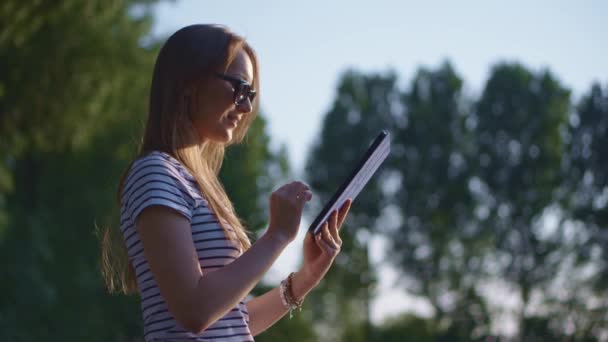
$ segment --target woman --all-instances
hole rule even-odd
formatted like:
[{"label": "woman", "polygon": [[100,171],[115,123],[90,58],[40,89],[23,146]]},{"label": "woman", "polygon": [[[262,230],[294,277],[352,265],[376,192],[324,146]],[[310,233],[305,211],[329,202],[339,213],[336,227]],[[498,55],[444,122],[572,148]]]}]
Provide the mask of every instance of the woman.
[{"label": "woman", "polygon": [[304,242],[303,266],[284,280],[279,287],[246,302],[244,300],[288,244],[294,240],[299,228],[303,207],[312,197],[310,189],[302,182],[293,182],[282,186],[271,194],[269,226],[266,232],[252,245],[217,176],[222,163],[225,146],[242,141],[255,115],[258,102],[259,79],[258,62],[254,51],[243,39],[221,26],[205,25],[192,25],[179,30],[169,38],[158,55],[152,80],[149,113],[140,154],[127,170],[119,188],[122,239],[116,240],[105,234],[103,250],[104,272],[109,288],[127,293],[136,291],[140,294],[145,341],[178,340],[199,340],[248,341],[269,327],[287,313],[299,307],[308,292],[316,286],[326,273],[340,250],[341,242],[338,232],[350,208],[350,201],[331,217],[317,236],[307,235]]}]

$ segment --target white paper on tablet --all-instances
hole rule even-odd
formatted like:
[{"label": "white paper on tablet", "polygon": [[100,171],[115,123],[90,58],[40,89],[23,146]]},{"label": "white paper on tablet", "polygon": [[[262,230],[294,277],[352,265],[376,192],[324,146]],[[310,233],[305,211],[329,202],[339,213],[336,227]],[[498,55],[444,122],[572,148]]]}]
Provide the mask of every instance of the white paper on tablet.
[{"label": "white paper on tablet", "polygon": [[353,170],[350,175],[336,192],[323,209],[315,219],[309,228],[309,232],[317,233],[333,211],[339,209],[349,198],[354,201],[358,195],[387,157],[390,151],[390,144],[389,133],[385,131],[381,131]]}]

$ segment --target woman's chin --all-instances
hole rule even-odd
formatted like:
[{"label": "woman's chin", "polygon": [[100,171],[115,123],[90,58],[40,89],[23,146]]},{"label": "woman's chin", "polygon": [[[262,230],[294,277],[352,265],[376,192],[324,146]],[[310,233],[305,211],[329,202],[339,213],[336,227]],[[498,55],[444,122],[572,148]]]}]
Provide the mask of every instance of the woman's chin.
[{"label": "woman's chin", "polygon": [[217,137],[216,141],[220,143],[228,143],[232,140],[233,134],[233,129],[227,129],[222,134]]},{"label": "woman's chin", "polygon": [[219,129],[214,131],[213,134],[209,134],[207,135],[208,139],[217,143],[229,143],[232,139],[233,138],[234,128],[230,127],[221,127],[224,129]]}]

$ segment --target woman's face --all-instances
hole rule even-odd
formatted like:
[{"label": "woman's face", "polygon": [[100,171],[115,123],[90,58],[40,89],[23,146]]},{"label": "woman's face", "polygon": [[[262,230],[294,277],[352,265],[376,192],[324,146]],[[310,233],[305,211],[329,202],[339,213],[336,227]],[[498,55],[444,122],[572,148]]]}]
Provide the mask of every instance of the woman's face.
[{"label": "woman's face", "polygon": [[[193,117],[193,123],[202,140],[208,139],[217,142],[228,143],[232,138],[233,132],[242,120],[244,115],[248,115],[252,110],[252,104],[250,100],[246,98],[241,104],[236,105],[234,99],[234,87],[231,82],[213,75],[210,80],[208,86],[204,88],[199,96],[197,105]],[[245,81],[249,84],[253,84],[253,65],[247,53],[241,49],[225,74],[227,76]]]}]

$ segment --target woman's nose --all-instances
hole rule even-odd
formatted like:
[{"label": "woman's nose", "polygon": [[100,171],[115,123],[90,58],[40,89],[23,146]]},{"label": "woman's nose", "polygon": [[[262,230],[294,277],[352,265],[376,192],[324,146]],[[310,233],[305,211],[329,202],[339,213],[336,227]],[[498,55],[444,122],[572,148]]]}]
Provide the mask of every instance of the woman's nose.
[{"label": "woman's nose", "polygon": [[241,113],[247,114],[251,112],[253,107],[251,102],[249,98],[247,98],[235,107]]}]

